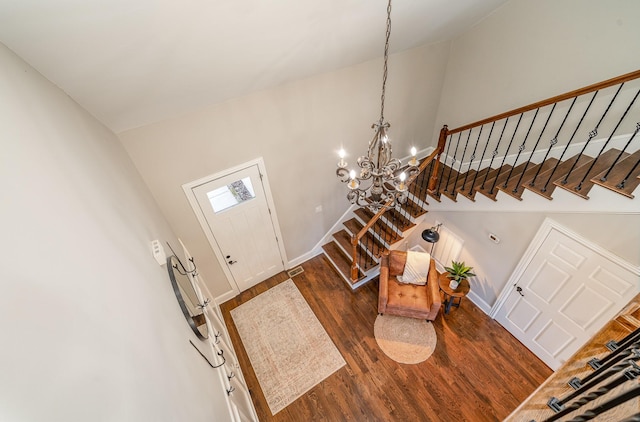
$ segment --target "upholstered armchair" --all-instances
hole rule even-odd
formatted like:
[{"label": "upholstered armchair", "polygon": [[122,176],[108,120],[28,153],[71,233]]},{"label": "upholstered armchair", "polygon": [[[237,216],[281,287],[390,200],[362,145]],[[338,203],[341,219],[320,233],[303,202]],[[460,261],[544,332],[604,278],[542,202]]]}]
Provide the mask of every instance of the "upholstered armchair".
[{"label": "upholstered armchair", "polygon": [[441,306],[441,300],[438,281],[439,275],[435,266],[435,261],[431,259],[426,285],[422,286],[401,283],[396,279],[403,274],[407,256],[406,252],[394,250],[382,256],[379,280],[379,295],[378,310],[379,314],[389,314],[420,319],[425,319],[431,321],[435,320]]}]

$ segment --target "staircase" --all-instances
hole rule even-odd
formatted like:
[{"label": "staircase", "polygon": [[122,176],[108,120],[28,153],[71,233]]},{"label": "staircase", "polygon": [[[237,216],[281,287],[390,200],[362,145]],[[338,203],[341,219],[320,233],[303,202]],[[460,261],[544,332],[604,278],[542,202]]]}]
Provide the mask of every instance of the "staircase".
[{"label": "staircase", "polygon": [[437,147],[432,154],[422,160],[419,173],[409,183],[409,199],[399,207],[374,214],[364,208],[355,209],[352,216],[343,223],[344,228],[333,234],[333,240],[323,246],[324,253],[353,290],[379,274],[378,263],[382,254],[401,245],[401,241],[420,223],[428,209],[428,200],[442,201],[444,197],[457,202],[458,194],[474,202],[478,193],[496,202],[499,192],[521,201],[524,193],[528,190],[549,200],[553,200],[553,193],[559,188],[587,200],[594,185],[631,199],[640,181],[640,102],[640,70],[627,74],[451,130],[445,125],[441,131]]},{"label": "staircase", "polygon": [[640,415],[640,343],[640,295],[637,295],[621,313],[606,325],[586,344],[579,350],[549,378],[504,421],[510,422],[545,422],[574,420],[625,421],[637,420]]},{"label": "staircase", "polygon": [[[364,284],[379,273],[378,263],[382,254],[400,246],[402,241],[422,220],[423,215],[427,213],[427,183],[426,179],[429,172],[422,171],[409,187],[409,199],[398,207],[389,209],[383,212],[379,218],[366,207],[355,208],[352,217],[343,222],[343,228],[332,235],[333,239],[322,247],[325,254],[336,270],[353,290]],[[354,239],[358,239],[355,249],[357,256],[357,277],[352,277],[353,264],[352,255],[354,248]]]}]

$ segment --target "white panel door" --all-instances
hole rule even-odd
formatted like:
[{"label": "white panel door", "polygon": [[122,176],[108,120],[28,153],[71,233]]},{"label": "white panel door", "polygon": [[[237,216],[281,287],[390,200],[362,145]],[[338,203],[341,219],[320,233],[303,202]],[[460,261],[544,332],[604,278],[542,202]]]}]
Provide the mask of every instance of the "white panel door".
[{"label": "white panel door", "polygon": [[584,344],[630,300],[637,294],[637,275],[590,247],[553,228],[548,232],[541,245],[515,283],[511,292],[495,315],[495,319],[508,330],[550,367],[555,370]]},{"label": "white panel door", "polygon": [[206,222],[215,242],[212,246],[219,249],[239,291],[243,291],[285,269],[261,178],[257,164],[245,168],[191,188]]}]

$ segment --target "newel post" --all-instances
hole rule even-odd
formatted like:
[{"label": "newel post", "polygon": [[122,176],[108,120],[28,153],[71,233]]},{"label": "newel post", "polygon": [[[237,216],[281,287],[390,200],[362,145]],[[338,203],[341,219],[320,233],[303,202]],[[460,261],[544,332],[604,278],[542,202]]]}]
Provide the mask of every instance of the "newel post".
[{"label": "newel post", "polygon": [[434,163],[432,167],[432,173],[429,182],[428,190],[431,192],[435,192],[438,182],[438,177],[440,162],[440,156],[445,149],[446,141],[448,134],[448,126],[444,125],[440,132],[439,140],[437,147],[437,155],[434,159]]},{"label": "newel post", "polygon": [[351,276],[351,280],[354,282],[358,280],[359,272],[357,261],[358,258],[357,253],[357,249],[358,241],[357,236],[353,236],[352,239],[352,255]]}]

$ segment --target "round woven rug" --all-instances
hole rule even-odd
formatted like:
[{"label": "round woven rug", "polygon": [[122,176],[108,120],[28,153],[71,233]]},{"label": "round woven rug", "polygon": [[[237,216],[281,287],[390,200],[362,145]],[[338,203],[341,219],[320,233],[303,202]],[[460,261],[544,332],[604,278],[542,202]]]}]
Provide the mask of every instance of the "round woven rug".
[{"label": "round woven rug", "polygon": [[424,361],[430,357],[435,349],[437,341],[436,333],[432,324],[422,320],[389,315],[378,315],[374,325],[374,336],[381,350],[389,357],[397,362],[407,364],[416,364]]}]

